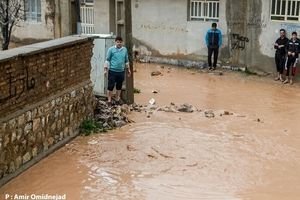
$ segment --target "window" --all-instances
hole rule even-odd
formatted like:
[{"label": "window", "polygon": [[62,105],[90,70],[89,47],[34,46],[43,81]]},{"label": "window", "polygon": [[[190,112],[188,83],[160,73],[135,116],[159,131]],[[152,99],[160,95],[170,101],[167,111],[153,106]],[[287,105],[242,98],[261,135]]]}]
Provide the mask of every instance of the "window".
[{"label": "window", "polygon": [[94,0],[81,0],[81,4],[88,5],[93,5],[94,4]]},{"label": "window", "polygon": [[25,17],[26,21],[42,22],[41,21],[41,0],[25,0]]},{"label": "window", "polygon": [[272,0],[271,11],[271,20],[286,21],[292,21],[299,22],[300,20],[300,14],[299,16],[300,10],[300,0]]},{"label": "window", "polygon": [[191,20],[210,21],[218,21],[219,19],[219,0],[190,0],[189,7],[189,19]]}]

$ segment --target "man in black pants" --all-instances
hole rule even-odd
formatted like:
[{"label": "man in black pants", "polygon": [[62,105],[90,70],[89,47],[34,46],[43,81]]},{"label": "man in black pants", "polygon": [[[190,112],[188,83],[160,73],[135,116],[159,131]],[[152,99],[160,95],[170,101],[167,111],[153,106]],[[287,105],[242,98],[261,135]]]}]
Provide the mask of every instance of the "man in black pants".
[{"label": "man in black pants", "polygon": [[104,66],[104,72],[106,77],[108,73],[108,85],[107,90],[108,90],[107,94],[108,98],[108,105],[110,106],[112,105],[112,101],[113,91],[116,86],[116,104],[119,104],[121,95],[122,85],[125,78],[125,71],[127,68],[128,76],[132,75],[131,74],[131,73],[129,65],[128,52],[126,47],[123,47],[123,39],[120,37],[116,37],[115,42],[115,46],[110,47],[108,50],[106,60]]},{"label": "man in black pants", "polygon": [[[212,28],[207,31],[205,41],[206,39],[206,43],[208,50],[208,62],[209,70],[213,70],[216,69],[218,56],[219,50],[222,44],[222,34],[220,30],[218,28],[217,30],[217,25],[216,23],[212,23]],[[214,61],[212,66],[212,64],[211,57],[212,59],[212,54],[214,54]]]},{"label": "man in black pants", "polygon": [[284,69],[286,54],[287,54],[287,50],[286,49],[289,41],[287,37],[286,38],[286,33],[285,29],[280,29],[280,36],[276,41],[274,45],[274,47],[276,50],[275,56],[275,60],[277,72],[278,73],[276,79],[275,77],[275,81],[281,80],[282,81],[283,81],[282,76]]},{"label": "man in black pants", "polygon": [[[286,71],[286,80],[284,81],[284,85],[285,84],[289,82],[291,83],[289,84],[293,84],[293,77],[295,76],[296,72],[296,65],[298,60],[298,56],[300,51],[300,41],[297,37],[297,32],[293,32],[292,35],[292,37],[288,44],[287,51],[287,57],[285,69]],[[290,70],[292,67],[292,76],[290,76]]]}]

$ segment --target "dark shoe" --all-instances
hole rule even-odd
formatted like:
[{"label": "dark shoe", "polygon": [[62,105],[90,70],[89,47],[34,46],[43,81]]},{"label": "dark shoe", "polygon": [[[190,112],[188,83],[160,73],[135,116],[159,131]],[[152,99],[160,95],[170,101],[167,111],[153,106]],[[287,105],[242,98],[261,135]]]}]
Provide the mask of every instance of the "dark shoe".
[{"label": "dark shoe", "polygon": [[120,100],[116,101],[118,100],[115,101],[115,105],[123,105],[124,103],[121,99]]}]

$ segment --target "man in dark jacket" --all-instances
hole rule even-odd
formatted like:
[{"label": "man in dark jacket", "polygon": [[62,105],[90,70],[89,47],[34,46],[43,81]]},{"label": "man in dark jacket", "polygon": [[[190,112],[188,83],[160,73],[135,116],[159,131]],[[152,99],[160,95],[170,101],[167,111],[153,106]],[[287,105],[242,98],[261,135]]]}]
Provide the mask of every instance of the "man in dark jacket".
[{"label": "man in dark jacket", "polygon": [[[216,69],[218,56],[219,50],[222,44],[222,34],[220,30],[218,28],[217,30],[217,25],[216,23],[212,23],[212,28],[207,31],[205,41],[206,39],[206,43],[208,50],[208,62],[209,70]],[[212,66],[212,64],[211,57],[212,59],[212,54],[214,54],[214,61]]]},{"label": "man in dark jacket", "polygon": [[[287,56],[285,68],[286,72],[286,79],[284,82],[284,84],[288,83],[293,84],[293,77],[295,76],[296,72],[296,65],[297,63],[300,50],[300,41],[297,37],[297,32],[293,32],[292,35],[292,37],[288,44],[287,49]],[[292,76],[290,76],[290,69],[292,69]]]},{"label": "man in dark jacket", "polygon": [[286,32],[285,29],[280,29],[280,36],[276,41],[274,45],[274,47],[276,50],[275,56],[275,60],[277,72],[278,73],[276,78],[275,79],[276,81],[280,80],[283,81],[282,75],[284,70],[285,60],[287,52],[287,47],[289,40],[286,36]]}]

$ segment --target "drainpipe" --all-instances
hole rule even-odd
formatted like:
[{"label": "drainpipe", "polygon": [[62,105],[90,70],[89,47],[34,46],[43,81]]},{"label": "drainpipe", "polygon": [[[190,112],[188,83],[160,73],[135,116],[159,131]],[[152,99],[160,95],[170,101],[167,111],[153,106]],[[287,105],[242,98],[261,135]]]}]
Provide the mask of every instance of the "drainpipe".
[{"label": "drainpipe", "polygon": [[60,38],[62,36],[61,23],[62,23],[61,18],[62,20],[61,15],[61,7],[60,2],[61,4],[60,0],[55,0],[54,3],[54,8],[53,8],[55,13],[54,22],[54,38]]},{"label": "drainpipe", "polygon": [[75,0],[76,6],[75,5],[76,9],[77,21],[77,33],[79,36],[82,32],[81,27],[81,17],[80,10],[81,0]]}]

